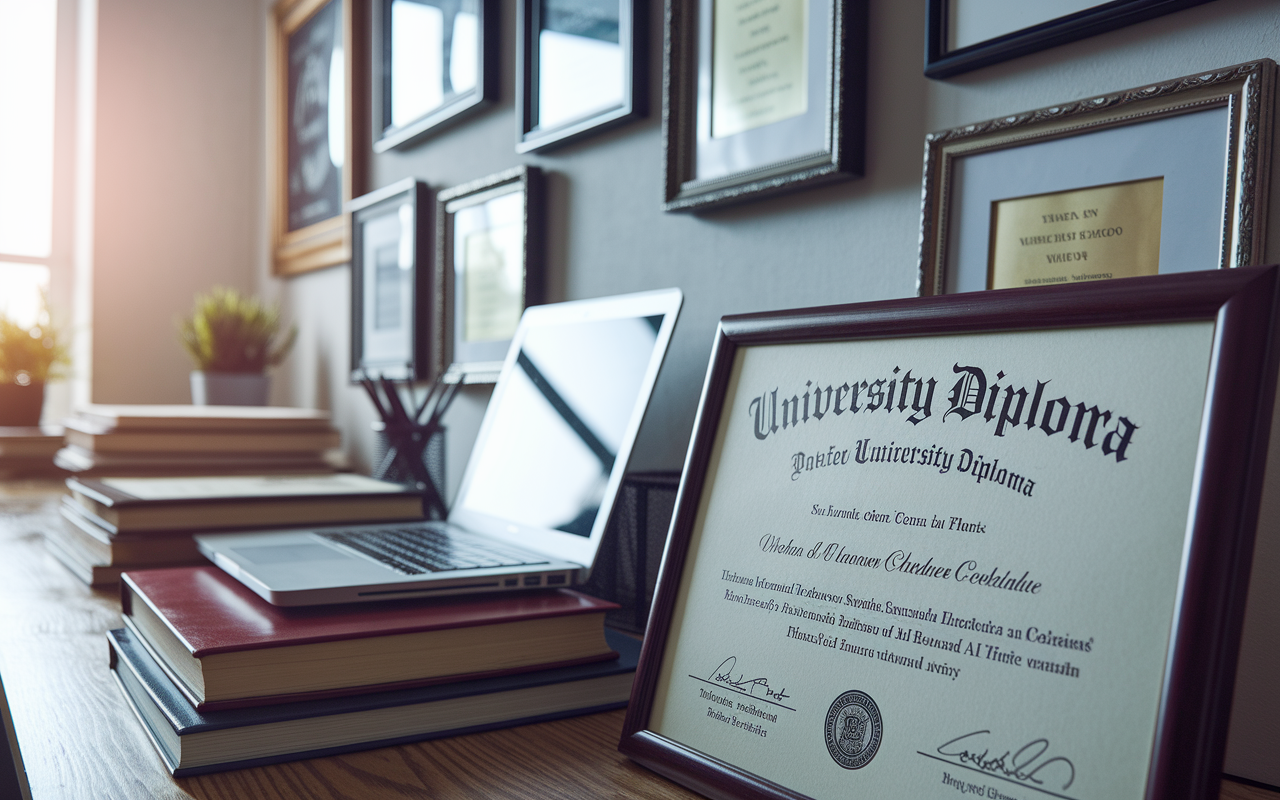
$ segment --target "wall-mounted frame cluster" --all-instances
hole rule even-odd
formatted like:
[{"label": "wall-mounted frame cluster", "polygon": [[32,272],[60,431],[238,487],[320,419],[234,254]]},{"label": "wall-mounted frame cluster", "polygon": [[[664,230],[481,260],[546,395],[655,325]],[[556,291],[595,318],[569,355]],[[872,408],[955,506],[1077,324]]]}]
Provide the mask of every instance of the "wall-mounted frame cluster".
[{"label": "wall-mounted frame cluster", "polygon": [[543,301],[542,172],[534,167],[519,167],[440,192],[434,202],[426,185],[410,178],[356,199],[351,203],[353,224],[351,379],[431,380],[442,377],[446,383],[486,383],[495,381],[523,309]]}]

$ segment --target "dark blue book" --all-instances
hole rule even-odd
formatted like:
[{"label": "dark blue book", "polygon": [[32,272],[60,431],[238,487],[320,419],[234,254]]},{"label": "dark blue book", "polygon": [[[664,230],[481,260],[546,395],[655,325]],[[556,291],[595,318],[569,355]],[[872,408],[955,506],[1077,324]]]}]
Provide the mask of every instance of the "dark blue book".
[{"label": "dark blue book", "polygon": [[624,707],[628,702],[641,642],[607,629],[608,644],[621,655],[617,660],[461,682],[361,695],[222,711],[198,713],[128,628],[107,632],[111,648],[111,669],[126,698],[171,773],[177,777],[296,760],[525,724]]}]

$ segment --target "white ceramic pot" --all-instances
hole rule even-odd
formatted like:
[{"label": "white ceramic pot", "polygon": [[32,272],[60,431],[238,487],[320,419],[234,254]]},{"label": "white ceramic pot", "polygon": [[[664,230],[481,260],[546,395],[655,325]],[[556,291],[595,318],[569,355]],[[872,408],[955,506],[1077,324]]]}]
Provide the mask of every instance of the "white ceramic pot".
[{"label": "white ceramic pot", "polygon": [[218,405],[263,406],[267,405],[270,382],[268,375],[257,373],[226,373],[191,371],[190,378],[193,405]]}]

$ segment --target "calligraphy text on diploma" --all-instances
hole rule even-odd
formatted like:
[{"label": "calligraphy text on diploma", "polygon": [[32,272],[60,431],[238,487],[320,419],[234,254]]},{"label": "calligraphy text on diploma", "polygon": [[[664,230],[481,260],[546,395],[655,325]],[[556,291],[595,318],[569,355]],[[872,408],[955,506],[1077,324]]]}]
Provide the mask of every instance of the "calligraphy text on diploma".
[{"label": "calligraphy text on diploma", "polygon": [[804,114],[808,107],[807,64],[807,34],[808,0],[714,0],[712,92],[712,137],[721,138]]},{"label": "calligraphy text on diploma", "polygon": [[925,337],[900,340],[753,346],[740,349],[720,419],[655,695],[651,724],[653,731],[811,797],[844,797],[855,791],[886,797],[1090,798],[1140,796],[1145,783],[1179,571],[1213,329],[1212,322],[1097,329]]},{"label": "calligraphy text on diploma", "polygon": [[1008,288],[1151,275],[1158,273],[1164,178],[1157,178],[992,202],[989,289]]}]

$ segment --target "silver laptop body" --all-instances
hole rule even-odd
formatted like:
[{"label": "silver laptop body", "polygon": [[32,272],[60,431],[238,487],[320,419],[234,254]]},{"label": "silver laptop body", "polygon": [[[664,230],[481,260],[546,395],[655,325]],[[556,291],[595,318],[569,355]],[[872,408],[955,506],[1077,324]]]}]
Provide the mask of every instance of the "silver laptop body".
[{"label": "silver laptop body", "polygon": [[[290,606],[518,590],[543,586],[568,586],[587,580],[683,299],[678,288],[630,295],[531,307],[524,312],[487,408],[447,521],[317,527],[195,536],[200,550],[215,563],[272,604]],[[463,561],[451,569],[422,569],[422,554],[442,548]],[[429,544],[444,536],[443,546]]]}]

